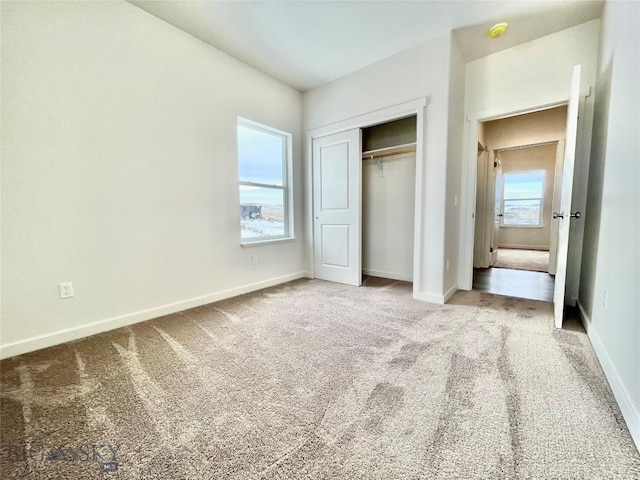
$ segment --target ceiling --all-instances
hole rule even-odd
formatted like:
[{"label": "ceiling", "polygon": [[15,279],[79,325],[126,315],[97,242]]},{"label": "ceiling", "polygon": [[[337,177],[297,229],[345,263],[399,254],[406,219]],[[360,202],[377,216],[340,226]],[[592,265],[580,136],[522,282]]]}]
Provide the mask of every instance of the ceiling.
[{"label": "ceiling", "polygon": [[[466,59],[472,60],[599,17],[604,1],[571,0],[505,1],[500,0],[448,1],[316,1],[192,1],[128,0],[144,10],[245,63],[301,91],[305,91],[336,79],[401,51],[452,31]],[[492,24],[507,21],[510,26],[506,36],[491,41],[485,33]]]}]

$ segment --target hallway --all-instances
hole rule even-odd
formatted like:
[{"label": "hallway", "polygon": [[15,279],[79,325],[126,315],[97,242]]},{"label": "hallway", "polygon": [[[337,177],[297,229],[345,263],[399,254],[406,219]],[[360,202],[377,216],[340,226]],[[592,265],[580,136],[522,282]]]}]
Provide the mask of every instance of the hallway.
[{"label": "hallway", "polygon": [[538,300],[549,302],[553,302],[554,282],[554,277],[547,273],[530,271],[499,268],[487,268],[487,269],[475,268],[473,278],[473,290],[477,291],[527,299]]}]

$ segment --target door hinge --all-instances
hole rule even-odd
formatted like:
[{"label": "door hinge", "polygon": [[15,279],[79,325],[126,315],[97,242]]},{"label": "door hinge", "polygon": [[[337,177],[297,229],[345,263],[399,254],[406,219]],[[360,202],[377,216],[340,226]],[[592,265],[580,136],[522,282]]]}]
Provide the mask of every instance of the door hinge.
[{"label": "door hinge", "polygon": [[493,253],[494,252],[494,248],[492,247],[490,247],[490,253]]},{"label": "door hinge", "polygon": [[497,168],[498,164],[498,162],[496,161],[494,161],[494,168]]}]

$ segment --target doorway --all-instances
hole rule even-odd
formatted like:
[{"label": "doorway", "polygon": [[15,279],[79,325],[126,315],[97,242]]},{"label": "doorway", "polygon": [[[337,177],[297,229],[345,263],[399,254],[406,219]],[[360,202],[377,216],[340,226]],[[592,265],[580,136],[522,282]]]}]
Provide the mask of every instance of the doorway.
[{"label": "doorway", "polygon": [[413,278],[413,242],[415,207],[415,168],[416,116],[401,119],[362,129],[362,275],[412,282]]},{"label": "doorway", "polygon": [[479,123],[478,128],[478,154],[474,248],[474,262],[473,289],[499,294],[552,302],[558,243],[558,229],[552,215],[559,208],[562,179],[562,157],[566,132],[567,106],[562,106]]}]

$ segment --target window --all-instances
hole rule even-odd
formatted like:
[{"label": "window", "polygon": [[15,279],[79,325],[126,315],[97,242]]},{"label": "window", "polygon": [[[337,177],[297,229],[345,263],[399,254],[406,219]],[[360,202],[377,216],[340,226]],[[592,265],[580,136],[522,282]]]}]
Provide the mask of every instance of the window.
[{"label": "window", "polygon": [[542,226],[542,214],[545,170],[537,170],[539,171],[520,172],[508,173],[504,174],[504,179],[502,209],[502,225],[507,226],[513,226],[536,227]]},{"label": "window", "polygon": [[289,176],[291,169],[291,135],[239,117],[237,127],[239,170],[239,183],[241,240],[241,244],[270,240],[284,239],[292,237],[291,218],[291,197]]}]

